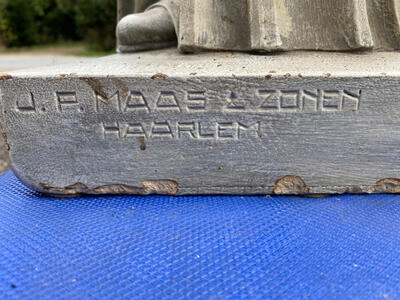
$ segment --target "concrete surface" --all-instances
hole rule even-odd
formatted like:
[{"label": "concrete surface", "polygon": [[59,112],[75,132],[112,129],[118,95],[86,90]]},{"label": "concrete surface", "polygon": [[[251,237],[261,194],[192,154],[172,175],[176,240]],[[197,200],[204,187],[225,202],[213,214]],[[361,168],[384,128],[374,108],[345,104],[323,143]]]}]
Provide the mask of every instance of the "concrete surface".
[{"label": "concrete surface", "polygon": [[49,55],[35,55],[13,54],[2,54],[0,57],[0,71],[4,72],[9,71],[39,67],[56,65],[63,64],[71,64],[78,63],[84,61],[92,60],[94,58],[86,58],[71,56]]},{"label": "concrete surface", "polygon": [[[32,68],[37,67],[50,66],[58,64],[68,64],[78,63],[84,61],[88,61],[94,58],[84,58],[73,56],[68,56],[45,54],[22,54],[0,54],[0,72],[9,72],[15,70]],[[0,138],[0,174],[8,170],[10,166],[9,162],[8,153],[6,147],[4,143],[3,138]]]},{"label": "concrete surface", "polygon": [[128,55],[116,55],[86,62],[14,72],[0,82],[3,93],[3,124],[12,156],[13,169],[25,184],[38,191],[57,194],[174,194],[303,194],[400,192],[400,150],[398,146],[400,139],[400,54],[395,52],[352,53],[294,52],[268,56],[222,53],[206,53],[185,56],[172,49]]}]

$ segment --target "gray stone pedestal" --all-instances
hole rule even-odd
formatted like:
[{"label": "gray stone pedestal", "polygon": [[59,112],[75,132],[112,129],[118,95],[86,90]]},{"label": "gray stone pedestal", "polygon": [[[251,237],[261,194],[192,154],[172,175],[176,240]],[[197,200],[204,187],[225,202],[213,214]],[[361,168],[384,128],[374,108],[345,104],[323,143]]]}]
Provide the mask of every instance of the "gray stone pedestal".
[{"label": "gray stone pedestal", "polygon": [[0,138],[0,174],[1,174],[8,170],[10,166],[9,163],[9,161],[8,152],[4,141],[5,140]]},{"label": "gray stone pedestal", "polygon": [[64,65],[2,75],[1,84],[1,118],[13,170],[21,180],[31,188],[46,193],[64,195],[89,194],[146,194],[155,193],[176,195],[191,194],[310,194],[400,192],[400,79],[400,53],[331,53],[299,52],[260,56],[244,54],[214,53],[184,56],[171,49],[128,55],[116,55],[75,65]]}]

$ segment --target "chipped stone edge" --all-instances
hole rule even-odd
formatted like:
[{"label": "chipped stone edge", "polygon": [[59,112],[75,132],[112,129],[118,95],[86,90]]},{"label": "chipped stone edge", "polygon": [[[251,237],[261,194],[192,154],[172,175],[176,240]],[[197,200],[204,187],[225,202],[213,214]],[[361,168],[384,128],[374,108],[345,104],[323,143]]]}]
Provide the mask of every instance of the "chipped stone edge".
[{"label": "chipped stone edge", "polygon": [[[86,185],[80,182],[64,187],[55,187],[42,183],[36,184],[32,178],[26,178],[20,175],[18,171],[12,167],[14,173],[26,186],[35,191],[54,197],[76,197],[86,195],[149,195],[153,194],[175,196],[194,194],[186,191],[189,187],[181,188],[177,180],[170,179],[150,180],[146,180],[141,182],[142,187],[122,184],[111,184],[90,188]],[[250,195],[296,196],[316,198],[347,194],[400,194],[400,179],[396,178],[385,178],[377,181],[375,185],[370,186],[366,185],[360,186],[353,185],[347,186],[309,186],[300,176],[290,175],[286,175],[276,181],[274,187],[262,187],[265,189],[270,189],[272,192],[246,193]],[[315,190],[320,188],[330,189],[331,191],[322,193]],[[222,193],[206,193],[206,194],[225,195],[228,193]]]},{"label": "chipped stone edge", "polygon": [[304,181],[300,176],[291,175],[287,175],[275,181],[275,186],[272,192],[273,194],[280,195],[301,195],[310,193],[310,189],[307,186]]},{"label": "chipped stone edge", "polygon": [[359,186],[354,185],[343,188],[336,193],[321,194],[310,192],[310,187],[307,186],[305,182],[300,176],[290,175],[286,175],[276,181],[273,189],[272,194],[277,195],[286,195],[319,197],[319,196],[323,197],[328,196],[344,194],[378,194],[382,193],[391,194],[400,194],[400,179],[396,178],[385,178],[377,181],[376,185],[368,187],[365,189]]},{"label": "chipped stone edge", "polygon": [[400,192],[400,179],[396,178],[386,178],[380,180],[376,182],[376,185],[369,188],[368,187],[367,193],[369,194],[384,193],[395,194],[399,194]]},{"label": "chipped stone edge", "polygon": [[83,195],[149,195],[153,194],[164,195],[169,195],[173,196],[179,194],[179,185],[177,181],[173,180],[150,180],[146,181],[141,181],[142,187],[139,187],[121,184],[114,184],[99,186],[94,188],[90,188],[86,185],[80,182],[61,188],[57,187],[53,187],[43,183],[39,184],[45,193],[52,196],[56,196],[73,197]]}]

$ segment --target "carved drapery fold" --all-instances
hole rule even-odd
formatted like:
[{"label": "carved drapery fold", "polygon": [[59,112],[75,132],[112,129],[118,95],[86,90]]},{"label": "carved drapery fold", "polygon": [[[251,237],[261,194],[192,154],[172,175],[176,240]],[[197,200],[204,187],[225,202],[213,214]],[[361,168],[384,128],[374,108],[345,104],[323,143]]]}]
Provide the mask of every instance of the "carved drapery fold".
[{"label": "carved drapery fold", "polygon": [[319,1],[311,0],[165,0],[136,0],[135,5],[136,11],[141,11],[150,6],[163,6],[169,11],[174,21],[177,34],[179,49],[184,52],[190,52],[203,49],[210,50],[267,51],[286,50],[331,50],[336,51],[374,48],[391,50],[400,48],[400,0],[323,0]]}]

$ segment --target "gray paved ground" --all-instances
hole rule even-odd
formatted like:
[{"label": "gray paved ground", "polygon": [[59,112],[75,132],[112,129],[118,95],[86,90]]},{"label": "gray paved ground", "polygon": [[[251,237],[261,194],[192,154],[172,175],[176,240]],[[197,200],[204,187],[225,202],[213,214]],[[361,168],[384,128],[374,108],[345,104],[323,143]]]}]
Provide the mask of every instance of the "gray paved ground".
[{"label": "gray paved ground", "polygon": [[57,64],[74,63],[81,61],[89,60],[94,58],[79,57],[73,56],[45,55],[34,55],[14,54],[16,55],[9,54],[0,55],[0,71],[5,72],[14,70],[30,68],[48,66]]},{"label": "gray paved ground", "polygon": [[[14,70],[18,70],[31,68],[38,67],[49,66],[57,64],[61,64],[76,63],[80,61],[89,60],[94,58],[85,58],[73,56],[65,56],[46,54],[47,55],[35,54],[0,54],[0,72],[10,72]],[[7,150],[0,132],[0,174],[6,171],[10,168]]]}]

